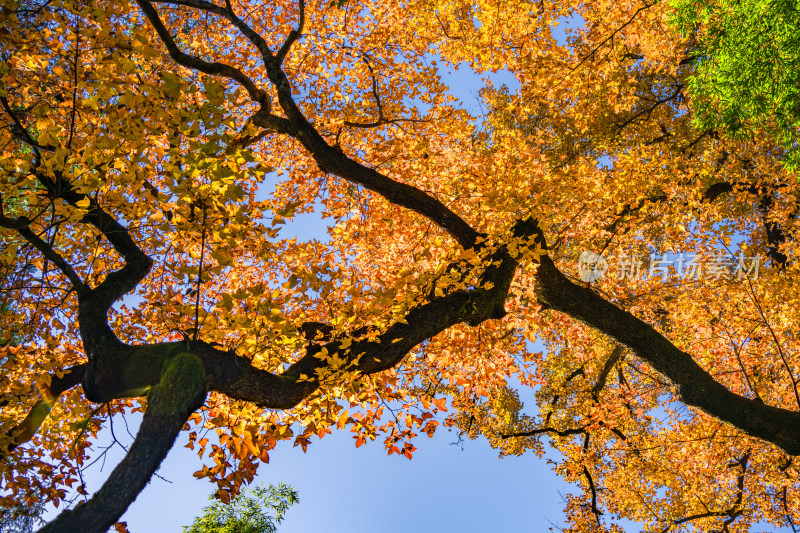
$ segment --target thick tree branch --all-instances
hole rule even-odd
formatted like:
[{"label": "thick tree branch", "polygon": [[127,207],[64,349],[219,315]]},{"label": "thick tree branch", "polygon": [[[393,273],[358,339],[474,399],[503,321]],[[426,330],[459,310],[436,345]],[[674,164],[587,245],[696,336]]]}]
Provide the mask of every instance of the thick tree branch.
[{"label": "thick tree branch", "polygon": [[522,432],[518,432],[500,435],[503,440],[511,438],[535,436],[541,434],[553,434],[564,437],[580,434],[586,434],[586,428],[573,428],[561,430],[551,427],[544,427]]},{"label": "thick tree branch", "polygon": [[392,180],[386,176],[353,160],[326,143],[315,129],[304,119],[295,123],[298,129],[297,138],[310,153],[322,171],[333,174],[378,193],[392,203],[407,208],[424,216],[449,233],[464,248],[471,248],[477,240],[478,234],[470,225],[438,200],[413,186]]},{"label": "thick tree branch", "polygon": [[[297,129],[290,121],[285,118],[266,112],[263,110],[258,110],[249,120],[256,126],[263,129],[267,133],[271,131],[288,135],[293,136],[297,135]],[[259,138],[259,135],[254,136]]]},{"label": "thick tree branch", "polygon": [[[484,282],[491,282],[492,289],[479,288],[457,291],[441,297],[436,297],[410,310],[403,318],[375,337],[364,339],[333,339],[320,346],[312,346],[308,353],[279,375],[254,368],[248,360],[219,350],[204,343],[190,344],[191,350],[200,357],[205,366],[209,389],[223,393],[232,398],[253,402],[269,408],[288,408],[295,405],[320,386],[322,377],[331,371],[330,366],[332,361],[342,369],[355,370],[363,374],[373,374],[396,366],[415,346],[454,325],[464,321],[476,325],[483,321],[504,316],[506,311],[502,308],[518,263],[502,245],[492,256],[493,264],[484,274]],[[512,238],[518,241],[542,243],[536,220],[526,219],[516,223],[511,232]]]},{"label": "thick tree branch", "polygon": [[[395,181],[380,173],[355,161],[327,143],[306,118],[294,100],[290,82],[281,68],[279,59],[272,53],[267,42],[255,31],[229,9],[214,5],[201,0],[165,1],[211,12],[228,20],[260,51],[270,81],[277,90],[279,103],[292,127],[287,127],[281,120],[269,117],[269,109],[253,120],[254,124],[267,126],[267,121],[277,123],[284,132],[294,131],[293,135],[310,153],[322,171],[333,174],[378,193],[392,203],[412,210],[428,218],[453,236],[462,247],[471,248],[479,235],[471,226],[437,199],[412,186]],[[157,12],[148,0],[136,0],[166,46],[173,60],[185,67],[216,75],[223,75],[244,84],[244,80],[239,78],[240,70],[217,63],[212,64],[185,54],[179,50],[158,16]],[[257,97],[250,95],[255,101],[262,101]]]},{"label": "thick tree branch", "polygon": [[594,400],[597,401],[601,392],[605,386],[608,376],[610,372],[620,359],[624,350],[622,346],[618,345],[613,349],[611,354],[606,361],[599,375],[591,393]]},{"label": "thick tree branch", "polygon": [[677,348],[653,328],[639,319],[602,298],[589,289],[574,284],[557,269],[550,258],[545,256],[541,260],[538,270],[535,288],[539,301],[588,325],[626,345],[634,354],[668,379],[683,402],[733,426],[752,436],[774,444],[791,455],[800,455],[800,413],[772,406],[734,394],[718,382],[695,362],[690,355]]},{"label": "thick tree branch", "polygon": [[[265,61],[274,62],[271,50],[266,40],[235,14],[229,2],[223,7],[204,0],[155,0],[154,3],[183,6],[214,14],[229,21],[236,28],[255,46]],[[260,89],[256,91],[247,90],[252,101],[259,103],[261,108],[247,121],[265,130],[295,136],[297,131],[291,121],[271,113],[271,103],[267,94]],[[179,51],[167,31],[165,35],[169,40],[162,40],[168,48],[171,56],[178,64],[191,69],[202,70],[193,66],[197,61],[204,62],[198,58],[194,58]],[[239,141],[239,146],[244,147],[260,140],[265,134],[252,136],[247,136]],[[151,23],[163,25],[158,18],[156,10],[151,6]],[[297,32],[301,32],[305,14],[301,12],[301,26]],[[229,68],[241,73],[245,78],[249,79],[236,68],[225,65]],[[213,68],[213,64],[205,62],[207,68]],[[185,61],[184,56],[195,61]]]},{"label": "thick tree branch", "polygon": [[214,14],[229,21],[256,47],[264,60],[272,63],[275,61],[270,48],[266,40],[235,14],[229,2],[226,2],[226,7],[222,7],[205,0],[157,0],[151,3],[161,3],[173,5],[179,5],[196,9]]},{"label": "thick tree branch", "polygon": [[39,428],[49,413],[55,402],[62,393],[80,384],[85,374],[87,364],[83,363],[68,368],[64,371],[62,376],[52,376],[50,386],[42,391],[44,398],[36,403],[22,422],[7,432],[7,436],[12,437],[12,441],[5,450],[0,450],[0,457],[12,451],[18,446],[30,440]]},{"label": "thick tree branch", "polygon": [[[4,226],[16,229],[51,261],[59,267],[73,284],[79,297],[79,323],[82,340],[91,365],[97,365],[97,356],[121,351],[124,346],[108,325],[107,314],[112,305],[124,295],[134,289],[150,270],[153,262],[134,241],[128,231],[112,216],[102,209],[96,199],[78,192],[60,171],[53,172],[51,176],[37,168],[38,161],[31,172],[46,190],[52,200],[61,199],[77,209],[86,209],[81,221],[93,226],[103,234],[125,261],[124,267],[109,273],[95,288],[88,288],[67,262],[31,231],[25,229],[24,219],[9,219],[3,216]],[[85,387],[88,399],[93,398],[90,378]],[[93,374],[93,368],[89,368],[87,378]]]},{"label": "thick tree branch", "polygon": [[203,404],[206,395],[202,365],[193,355],[181,353],[168,363],[165,371],[158,384],[148,392],[147,408],[137,436],[125,457],[113,471],[104,485],[89,501],[71,510],[64,511],[52,522],[40,529],[40,533],[104,533],[115,523],[146,485],[172,446],[178,434],[190,415]]},{"label": "thick tree branch", "polygon": [[[148,0],[135,0],[153,26],[161,40],[166,46],[170,56],[175,62],[187,68],[199,71],[210,75],[227,77],[243,86],[252,100],[261,104],[263,108],[269,109],[269,99],[267,94],[261,89],[246,75],[240,70],[229,65],[217,62],[209,62],[185,53],[180,50],[160,18],[157,11]],[[213,6],[217,9],[207,8],[207,10],[224,14],[226,9]]]},{"label": "thick tree branch", "polygon": [[278,89],[280,104],[297,131],[295,136],[310,153],[322,171],[336,175],[344,179],[378,193],[392,203],[419,213],[435,223],[454,237],[464,249],[472,247],[477,240],[478,234],[471,226],[437,199],[410,185],[395,181],[380,173],[355,161],[328,144],[302,114],[292,98],[288,80],[281,70],[276,67],[268,70],[271,79]]},{"label": "thick tree branch", "polygon": [[89,201],[82,222],[92,225],[101,232],[125,261],[125,265],[120,269],[111,273],[96,287],[92,289],[90,294],[82,303],[90,301],[104,315],[117,300],[135,288],[148,273],[152,265],[152,261],[133,240],[127,229],[112,216],[100,207],[96,199],[77,192],[68,180],[58,171],[52,179],[42,172],[35,171],[34,175],[45,188],[52,199],[62,199],[77,209],[80,202]]},{"label": "thick tree branch", "polygon": [[[476,325],[486,320],[505,316],[504,304],[519,259],[509,251],[507,245],[501,245],[490,257],[492,265],[484,272],[482,284],[492,286],[456,291],[441,297],[435,297],[414,307],[400,320],[381,333],[362,339],[367,330],[361,329],[351,337],[330,339],[322,345],[312,344],[301,358],[279,375],[254,367],[248,359],[218,349],[204,342],[172,343],[157,345],[125,346],[116,357],[107,359],[95,371],[92,383],[93,401],[102,402],[117,398],[138,396],[149,386],[157,383],[159,369],[164,359],[177,350],[188,350],[203,362],[208,390],[224,393],[231,398],[252,402],[268,408],[291,408],[314,391],[332,374],[339,370],[355,370],[362,374],[372,374],[394,367],[419,343],[463,321]],[[510,233],[514,248],[521,250],[528,246],[541,246],[541,239],[536,221],[527,219],[515,224]]]},{"label": "thick tree branch", "polygon": [[[317,389],[328,376],[339,370],[355,370],[364,375],[376,373],[394,367],[419,343],[463,321],[476,325],[486,320],[505,316],[504,304],[518,263],[527,248],[542,246],[543,241],[536,220],[526,219],[517,222],[510,231],[510,243],[498,247],[490,257],[490,265],[482,275],[482,284],[492,287],[457,291],[422,303],[412,309],[400,320],[380,334],[368,339],[359,339],[369,331],[362,327],[349,338],[333,338],[322,345],[312,344],[305,355],[279,375],[254,367],[249,359],[216,348],[204,342],[181,342],[151,345],[131,346],[122,345],[99,364],[92,362],[81,366],[81,373],[85,370],[84,389],[87,399],[97,402],[106,402],[114,399],[141,396],[151,387],[159,383],[162,370],[177,353],[188,352],[197,357],[203,364],[206,388],[239,400],[249,401],[268,408],[291,408]],[[509,245],[518,252],[512,254]]]}]

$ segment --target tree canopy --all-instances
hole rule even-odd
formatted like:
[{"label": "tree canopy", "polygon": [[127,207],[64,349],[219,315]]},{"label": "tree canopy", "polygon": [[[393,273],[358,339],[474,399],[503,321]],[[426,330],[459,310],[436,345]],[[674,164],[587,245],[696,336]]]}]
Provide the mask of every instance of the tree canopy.
[{"label": "tree canopy", "polygon": [[[294,504],[299,502],[299,495],[289,485],[281,484],[276,487],[270,484],[267,488],[258,486],[245,492],[241,492],[227,504],[217,501],[204,509],[202,515],[194,520],[191,526],[184,527],[184,533],[275,533],[289,507]],[[275,517],[268,513],[274,511]]]},{"label": "tree canopy", "polygon": [[734,136],[751,137],[759,133],[773,136],[787,153],[785,159],[789,167],[796,168],[800,157],[798,150],[798,131],[800,123],[800,15],[796,2],[789,0],[748,1],[736,0],[674,0],[676,11],[674,22],[690,37],[695,49],[689,55],[697,70],[688,82],[695,98],[692,106],[700,127],[725,130]]},{"label": "tree canopy", "polygon": [[[229,502],[281,442],[303,448],[332,431],[351,431],[355,446],[380,438],[389,453],[413,457],[415,439],[448,426],[468,437],[483,435],[503,454],[558,452],[557,471],[579,488],[564,504],[573,531],[622,531],[621,518],[637,522],[644,531],[746,531],[759,522],[795,529],[800,519],[800,422],[797,247],[798,181],[783,164],[786,147],[760,128],[744,138],[696,120],[696,40],[670,25],[677,13],[669,2],[438,0],[336,2],[209,0],[2,0],[0,15],[0,231],[2,278],[0,329],[15,333],[0,349],[2,505],[63,504],[74,489],[83,499],[40,531],[102,533],[115,524],[161,463],[178,436],[199,454],[197,476],[217,484],[216,497]],[[141,427],[127,454],[99,491],[88,495],[80,476],[91,442],[111,417],[128,409],[144,411]],[[472,116],[455,101],[439,72],[467,67],[485,79],[480,116]],[[326,217],[319,236],[299,240],[282,230],[296,216],[313,212]],[[519,88],[493,84],[492,73],[504,70],[516,78]],[[535,393],[536,405],[522,405],[521,388]],[[557,25],[578,20],[562,40]]]}]

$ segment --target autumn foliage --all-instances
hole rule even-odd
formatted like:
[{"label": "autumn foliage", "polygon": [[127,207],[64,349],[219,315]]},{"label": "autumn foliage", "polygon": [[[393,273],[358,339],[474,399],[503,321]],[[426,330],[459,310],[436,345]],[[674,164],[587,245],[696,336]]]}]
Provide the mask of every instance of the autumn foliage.
[{"label": "autumn foliage", "polygon": [[[216,482],[220,499],[229,500],[279,445],[305,447],[332,431],[351,431],[356,446],[378,438],[389,452],[412,458],[415,441],[445,426],[471,437],[483,435],[503,454],[558,452],[557,471],[577,487],[565,507],[573,531],[622,531],[619,518],[636,521],[644,531],[746,531],[757,522],[795,529],[800,521],[800,424],[797,245],[798,186],[773,138],[756,129],[745,139],[694,126],[690,85],[696,39],[673,29],[669,2],[346,1],[146,0],[3,0],[0,16],[0,273],[2,502],[8,506],[46,501],[58,505],[81,486],[79,474],[95,436],[114,414],[132,408],[146,412],[134,445],[103,488],[43,531],[107,531],[146,484],[177,436],[200,456],[196,475]],[[454,98],[439,73],[455,68],[470,69],[485,80],[481,108],[470,113]],[[578,278],[577,259],[584,249],[604,255],[611,267],[605,276],[587,283]],[[291,237],[292,218],[313,212],[325,218],[313,236]],[[517,78],[513,88],[491,81],[501,69]],[[691,275],[674,263],[681,253],[696,259]],[[739,258],[761,257],[759,270],[736,268]],[[520,389],[538,405],[521,404]]]}]

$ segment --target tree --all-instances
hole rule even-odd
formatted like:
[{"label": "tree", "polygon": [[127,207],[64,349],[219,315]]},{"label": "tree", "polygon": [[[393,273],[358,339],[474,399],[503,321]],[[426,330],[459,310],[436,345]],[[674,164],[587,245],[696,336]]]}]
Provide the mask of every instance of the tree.
[{"label": "tree", "polygon": [[[254,488],[247,493],[241,493],[237,496],[227,505],[217,501],[204,509],[202,516],[196,518],[191,526],[183,528],[185,533],[275,533],[286,512],[291,505],[299,502],[299,497],[296,491],[284,484],[275,487],[270,484],[266,489],[260,486]],[[266,513],[262,506],[268,511],[275,511],[274,517]]]},{"label": "tree", "polygon": [[[217,497],[228,502],[281,440],[305,449],[314,437],[349,428],[357,446],[380,437],[390,452],[412,457],[416,435],[450,425],[469,437],[484,434],[503,454],[542,453],[547,442],[560,452],[559,472],[578,487],[565,508],[573,531],[620,531],[619,517],[637,521],[647,531],[745,531],[758,521],[795,529],[800,516],[797,456],[800,452],[797,241],[798,183],[781,165],[779,146],[758,131],[745,140],[695,129],[685,90],[695,67],[687,59],[694,45],[669,28],[675,12],[664,2],[359,2],[306,4],[302,1],[111,0],[101,4],[72,0],[26,3],[4,0],[0,21],[2,136],[2,262],[10,272],[3,290],[15,301],[17,344],[2,347],[4,505],[25,502],[37,493],[58,506],[79,482],[88,444],[114,414],[130,408],[145,411],[136,440],[103,487],[41,530],[105,532],[141,491],[183,428],[204,464],[195,475],[217,483]],[[454,103],[437,69],[464,64],[487,78],[482,94],[485,113],[478,121]],[[316,210],[328,218],[327,238],[302,241],[280,232],[292,216]],[[604,277],[577,278],[576,262],[583,250],[602,254],[610,268]],[[521,88],[494,87],[489,73],[503,69],[515,74]],[[566,18],[584,21],[563,43],[554,37],[553,27]],[[534,389],[539,406],[522,406],[515,384]]]},{"label": "tree", "polygon": [[13,508],[4,508],[0,509],[0,532],[5,533],[32,533],[37,525],[43,523],[43,520],[39,517],[43,511],[43,505],[40,503],[35,505],[31,508],[24,506]]},{"label": "tree", "polygon": [[696,122],[703,128],[718,129],[739,137],[751,137],[758,132],[765,132],[774,137],[786,152],[786,163],[794,169],[798,161],[798,129],[800,125],[800,109],[797,104],[800,94],[800,13],[795,2],[786,0],[756,1],[727,0],[715,1],[677,0],[675,22],[682,31],[692,35],[695,45],[690,54],[696,70],[689,83],[695,98],[693,107],[696,114]]}]

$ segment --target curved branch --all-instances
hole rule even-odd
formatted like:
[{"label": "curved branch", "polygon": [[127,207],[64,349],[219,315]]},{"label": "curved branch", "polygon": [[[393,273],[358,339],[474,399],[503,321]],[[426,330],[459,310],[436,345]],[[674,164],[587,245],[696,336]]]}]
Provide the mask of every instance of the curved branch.
[{"label": "curved branch", "polygon": [[591,510],[599,524],[600,522],[600,516],[604,513],[597,507],[597,490],[595,486],[594,481],[587,467],[584,464],[582,472],[588,483],[591,494]]},{"label": "curved branch", "polygon": [[189,348],[200,357],[206,368],[210,390],[221,392],[232,398],[252,402],[268,408],[291,408],[318,388],[334,367],[358,371],[362,374],[372,374],[394,367],[418,344],[458,323],[467,321],[476,324],[488,319],[502,316],[498,307],[506,297],[501,289],[493,290],[475,289],[470,291],[459,291],[436,299],[411,310],[405,317],[372,340],[352,341],[348,339],[331,341],[322,346],[315,345],[300,359],[279,375],[255,368],[248,359],[215,348],[204,343],[192,343]]},{"label": "curved branch", "polygon": [[[134,346],[122,345],[119,350],[104,355],[101,365],[95,359],[80,367],[86,371],[83,381],[85,395],[89,400],[100,403],[120,398],[139,397],[150,387],[162,382],[161,369],[178,354],[187,352],[198,358],[204,369],[206,389],[222,393],[234,399],[247,401],[269,408],[291,408],[315,391],[328,377],[341,370],[356,371],[362,374],[372,374],[394,367],[419,343],[463,321],[475,326],[486,320],[502,318],[505,314],[504,306],[519,259],[526,249],[541,248],[543,240],[537,221],[523,218],[513,226],[507,244],[499,246],[489,257],[489,266],[481,275],[481,284],[492,287],[456,291],[441,297],[435,297],[414,307],[401,319],[380,334],[361,340],[370,328],[359,328],[348,338],[337,337],[329,340],[323,345],[313,344],[308,347],[306,354],[279,375],[254,367],[249,359],[216,348],[202,341],[182,342]],[[37,423],[30,434],[39,428]]]},{"label": "curved branch", "polygon": [[530,431],[507,434],[502,434],[500,435],[503,440],[519,437],[527,437],[542,434],[553,434],[564,437],[580,434],[586,434],[586,428],[572,428],[564,430],[559,430],[552,427],[545,427],[543,428],[538,428]]},{"label": "curved branch", "polygon": [[24,217],[12,219],[0,215],[0,226],[16,230],[19,234],[35,248],[47,259],[53,263],[68,279],[79,296],[86,296],[89,292],[89,288],[68,262],[46,242],[30,229],[29,225],[30,221]]},{"label": "curved branch", "polygon": [[249,119],[254,125],[268,131],[273,131],[293,136],[297,135],[297,130],[291,122],[285,118],[260,110]]},{"label": "curved branch", "polygon": [[[126,228],[100,206],[96,199],[78,192],[60,170],[53,172],[51,176],[34,167],[31,172],[47,191],[49,198],[63,200],[75,208],[86,209],[81,222],[92,225],[106,238],[125,261],[123,267],[109,273],[96,287],[89,289],[71,268],[54,252],[36,241],[37,237],[32,231],[26,237],[47,257],[61,269],[74,285],[79,297],[79,325],[84,348],[92,365],[99,354],[121,350],[125,346],[113,332],[108,324],[107,314],[112,305],[123,296],[134,289],[149,272],[153,262],[135,242]],[[6,219],[6,226],[25,232],[21,219]],[[88,399],[92,399],[92,387],[86,389]]]},{"label": "curved branch", "polygon": [[[41,163],[37,150],[37,157],[31,172],[46,190],[51,199],[62,199],[75,208],[86,209],[81,221],[90,224],[103,234],[125,261],[124,267],[110,273],[94,288],[89,288],[66,261],[27,227],[30,222],[26,219],[9,219],[1,216],[0,225],[15,229],[63,272],[73,285],[79,297],[79,324],[81,336],[91,365],[86,374],[91,376],[93,368],[98,366],[97,358],[99,354],[117,352],[125,346],[113,332],[108,324],[107,314],[112,305],[120,298],[135,288],[151,269],[152,261],[135,242],[127,230],[112,216],[102,209],[96,199],[76,191],[70,181],[58,170],[51,173],[41,171],[39,167]],[[93,398],[91,383],[88,379],[85,389],[88,400]],[[5,101],[6,111],[15,119],[13,112]]]},{"label": "curved branch", "polygon": [[478,232],[459,216],[438,200],[413,186],[396,181],[350,158],[340,151],[328,144],[300,111],[293,98],[289,82],[284,73],[268,56],[265,61],[269,78],[277,89],[280,104],[296,131],[295,138],[306,148],[322,171],[332,174],[377,193],[393,204],[415,211],[432,221],[451,235],[465,249],[472,247],[477,240]]},{"label": "curved branch", "polygon": [[[469,224],[438,200],[415,187],[395,181],[380,173],[355,161],[327,143],[304,115],[294,100],[290,82],[281,68],[281,58],[273,54],[266,40],[229,9],[201,0],[162,0],[162,2],[190,7],[213,13],[228,20],[259,50],[270,81],[276,89],[280,106],[286,114],[286,120],[269,114],[269,102],[261,105],[266,111],[253,117],[254,124],[272,128],[272,122],[280,127],[275,130],[288,133],[298,140],[309,152],[323,172],[330,173],[375,192],[394,204],[413,210],[429,219],[453,236],[462,247],[471,248],[476,242],[478,234]],[[136,0],[166,46],[173,60],[185,67],[212,74],[226,76],[244,85],[246,76],[235,68],[217,63],[209,63],[181,52],[159,18],[156,10],[148,0]],[[252,99],[261,102],[261,97],[251,94]],[[282,121],[288,120],[290,127]]]},{"label": "curved branch", "polygon": [[[190,343],[190,349],[202,360],[205,367],[209,389],[223,393],[232,398],[252,402],[268,408],[291,408],[317,389],[332,367],[357,371],[362,374],[372,374],[394,367],[417,345],[456,324],[466,322],[474,326],[486,320],[502,318],[505,314],[504,305],[518,263],[505,246],[500,246],[490,258],[492,265],[482,275],[483,284],[491,283],[492,289],[479,288],[456,291],[441,297],[435,297],[413,308],[401,319],[380,334],[363,340],[345,339],[333,339],[322,345],[312,345],[305,355],[279,375],[255,368],[249,360],[217,349],[205,343]],[[515,224],[511,232],[511,238],[524,246],[540,246],[542,241],[537,221],[525,218]]]},{"label": "curved branch", "polygon": [[[157,11],[148,0],[135,0],[153,26],[161,40],[166,46],[170,56],[175,62],[187,68],[196,70],[214,76],[223,76],[235,81],[244,87],[252,100],[259,103],[264,107],[269,108],[269,100],[267,95],[262,89],[258,88],[252,80],[240,70],[229,65],[217,62],[209,62],[182,52],[178,47],[161,20]],[[203,8],[226,17],[227,9],[212,5]],[[197,8],[205,3],[198,3],[192,6]],[[188,2],[183,5],[196,3]]]},{"label": "curved branch", "polygon": [[96,199],[78,192],[74,188],[61,172],[55,172],[53,179],[38,170],[32,173],[46,189],[51,199],[62,199],[77,209],[79,203],[88,201],[88,207],[81,221],[92,225],[106,238],[125,261],[125,266],[109,274],[97,287],[93,288],[86,299],[91,298],[95,304],[100,305],[103,317],[113,303],[136,287],[149,271],[152,265],[152,261],[135,242],[126,228],[100,206]]},{"label": "curved branch", "polygon": [[118,398],[140,396],[146,388],[158,382],[159,367],[177,351],[188,351],[198,357],[204,366],[207,388],[235,399],[252,402],[268,408],[291,408],[312,393],[330,376],[341,370],[356,371],[362,374],[372,374],[394,367],[418,344],[460,322],[466,322],[474,326],[486,320],[502,318],[505,314],[504,306],[518,262],[518,255],[510,253],[509,248],[519,252],[530,246],[541,247],[536,220],[525,219],[515,224],[511,233],[511,243],[499,246],[489,258],[490,265],[482,275],[482,284],[490,287],[456,291],[441,297],[435,297],[414,307],[401,319],[381,333],[369,336],[369,329],[359,328],[349,338],[337,337],[329,340],[322,345],[312,343],[307,349],[306,354],[279,375],[254,367],[249,359],[216,348],[202,341],[133,346],[127,346],[113,357],[105,358],[102,365],[92,369],[91,380],[85,380],[84,389],[92,401],[103,402]]},{"label": "curved branch", "polygon": [[535,288],[539,301],[584,323],[611,337],[630,348],[635,355],[666,377],[675,388],[681,401],[733,426],[752,436],[774,444],[790,455],[800,455],[800,413],[772,406],[732,393],[695,362],[691,356],[674,345],[652,327],[599,296],[589,289],[574,284],[557,269],[549,257],[543,256],[538,269]]},{"label": "curved branch", "polygon": [[146,485],[172,446],[178,434],[190,415],[203,404],[206,395],[202,364],[189,353],[180,353],[169,363],[158,384],[151,389],[147,397],[147,408],[136,438],[125,457],[113,471],[102,487],[89,501],[74,508],[63,512],[52,522],[40,529],[38,533],[72,533],[79,531],[86,533],[104,533],[115,523]]},{"label": "curved branch", "polygon": [[414,187],[391,179],[382,174],[351,159],[327,144],[310,125],[299,132],[298,138],[315,159],[320,169],[333,174],[378,193],[392,203],[407,208],[424,216],[449,233],[465,249],[470,248],[475,244],[478,234],[469,224],[438,200]]},{"label": "curved branch", "polygon": [[31,439],[46,418],[55,402],[62,393],[80,384],[85,374],[87,363],[83,363],[67,368],[61,376],[52,376],[49,388],[42,391],[44,398],[35,404],[23,421],[7,432],[8,436],[12,437],[12,441],[4,450],[0,450],[0,456],[7,454]]}]

